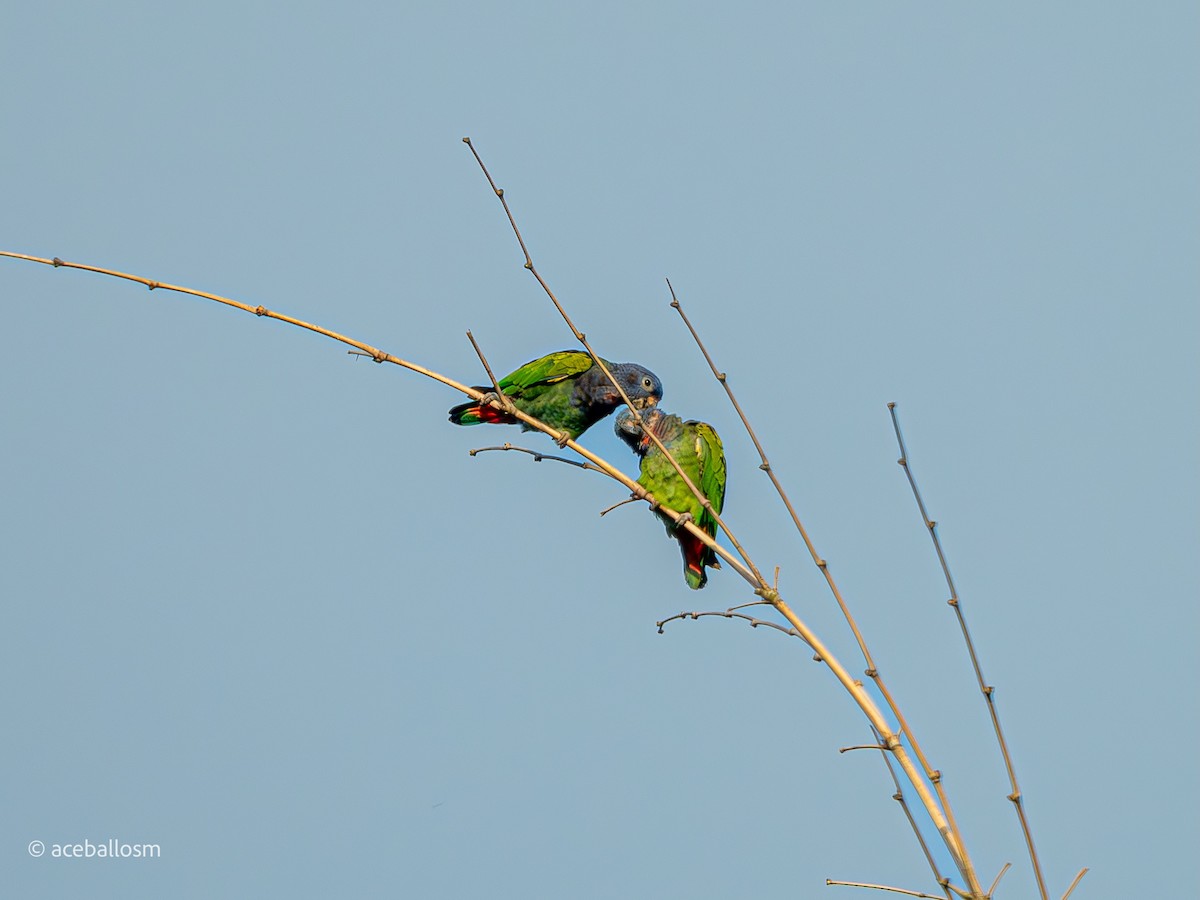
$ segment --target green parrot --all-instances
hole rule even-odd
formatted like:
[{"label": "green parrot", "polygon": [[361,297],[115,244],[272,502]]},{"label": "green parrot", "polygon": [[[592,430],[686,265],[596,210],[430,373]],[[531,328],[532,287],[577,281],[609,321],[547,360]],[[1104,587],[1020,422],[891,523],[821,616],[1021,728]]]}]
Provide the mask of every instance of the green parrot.
[{"label": "green parrot", "polygon": [[[565,350],[552,353],[527,363],[498,381],[500,388],[519,410],[538,419],[574,439],[623,403],[619,394],[600,368],[586,352]],[[662,398],[662,384],[652,372],[635,363],[614,363],[604,360],[605,366],[622,386],[633,405],[641,409],[654,406]],[[492,406],[473,401],[453,407],[449,412],[449,421],[460,426],[487,423],[516,424],[520,421]],[[480,392],[494,393],[490,387],[475,387]],[[530,426],[520,423],[525,431],[532,430]]]},{"label": "green parrot", "polygon": [[[652,430],[698,489],[710,501],[713,512],[719,515],[722,510],[726,487],[726,463],[720,438],[710,424],[692,420],[684,421],[679,417],[655,408],[640,412],[646,428]],[[650,439],[627,407],[616,417],[615,431],[641,458],[639,484],[652,494],[660,504],[690,517],[700,529],[715,539],[719,528],[713,516],[695,496],[663,453]],[[721,568],[716,553],[694,535],[656,510],[656,514],[665,523],[668,535],[678,540],[683,555],[685,580],[691,589],[702,589],[708,581],[705,567]]]}]

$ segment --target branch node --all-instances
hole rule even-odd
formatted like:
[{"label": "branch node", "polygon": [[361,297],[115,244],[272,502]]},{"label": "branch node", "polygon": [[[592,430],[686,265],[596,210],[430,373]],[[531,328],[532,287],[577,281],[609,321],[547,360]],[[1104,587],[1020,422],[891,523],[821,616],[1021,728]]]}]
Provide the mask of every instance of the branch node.
[{"label": "branch node", "polygon": [[1017,805],[1021,805],[1021,794],[1015,791],[1007,795],[1007,799]]},{"label": "branch node", "polygon": [[907,465],[907,461],[905,457],[901,456],[897,461],[898,464],[903,467]]},{"label": "branch node", "polygon": [[57,268],[62,266],[65,264],[64,261],[57,257],[52,258],[52,265]]},{"label": "branch node", "polygon": [[147,286],[148,290],[153,290],[159,287],[160,283],[156,281],[148,281]]},{"label": "branch node", "polygon": [[268,313],[265,307],[260,304],[254,311],[255,315],[259,317],[263,317]]},{"label": "branch node", "polygon": [[933,770],[929,775],[931,783],[936,784],[940,783],[942,777],[942,773],[938,770]]},{"label": "branch node", "polygon": [[873,679],[878,677],[878,673],[877,669],[873,668],[869,668],[865,670],[864,674],[869,677]]}]

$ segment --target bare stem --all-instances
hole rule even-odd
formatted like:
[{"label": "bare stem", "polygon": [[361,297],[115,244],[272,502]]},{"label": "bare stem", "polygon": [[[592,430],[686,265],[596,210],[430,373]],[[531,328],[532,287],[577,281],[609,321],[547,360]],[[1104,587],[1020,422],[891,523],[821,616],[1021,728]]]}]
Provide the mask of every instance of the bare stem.
[{"label": "bare stem", "polygon": [[664,633],[664,625],[672,621],[689,619],[697,620],[703,617],[720,617],[728,619],[738,619],[748,622],[753,627],[765,626],[779,631],[785,634],[804,640],[803,635],[795,629],[785,627],[777,623],[759,619],[734,611],[736,607],[723,611],[683,612],[669,617],[656,623],[659,634]]},{"label": "bare stem", "polygon": [[[941,773],[930,764],[903,714],[887,686],[867,646],[865,639],[840,591],[825,559],[821,557],[767,457],[763,446],[730,386],[727,374],[718,368],[691,321],[684,311],[671,282],[666,279],[672,299],[670,304],[678,313],[704,357],[717,381],[721,384],[760,456],[760,468],[767,474],[786,508],[814,563],[818,567],[856,640],[867,667],[866,674],[872,678],[896,719],[901,732],[907,739],[923,769],[925,777],[933,784],[952,833],[961,841],[960,832],[947,794],[942,784]],[[973,871],[962,873],[973,890],[980,890]],[[918,840],[922,840],[918,829]]]},{"label": "bare stem", "polygon": [[1090,869],[1084,866],[1076,876],[1067,890],[1063,895],[1062,900],[1067,900],[1076,887],[1089,870]]},{"label": "bare stem", "polygon": [[924,524],[931,538],[950,593],[949,604],[955,611],[962,635],[970,657],[979,688],[985,699],[1010,782],[1011,791],[1008,797],[1015,807],[1042,900],[1047,900],[1048,895],[1031,831],[1024,809],[1015,769],[1003,731],[994,698],[994,687],[986,683],[964,613],[937,531],[937,522],[930,518],[910,465],[907,451],[900,426],[895,402],[889,402],[888,406],[900,452],[899,464],[904,469]]},{"label": "bare stem", "polygon": [[513,407],[512,403],[504,394],[491,368],[485,355],[469,329],[466,334],[485,370],[492,384],[495,393],[499,399],[499,407],[506,412],[511,412]]},{"label": "bare stem", "polygon": [[[891,759],[887,753],[880,753],[896,788],[892,798],[899,803],[923,853],[935,879],[942,886],[947,900],[951,898],[950,890],[946,887],[947,880],[942,874],[905,798],[900,782]],[[878,732],[873,732],[878,740]]]},{"label": "bare stem", "polygon": [[889,886],[870,883],[864,883],[834,880],[826,879],[826,886],[848,886],[867,889],[872,889],[900,894],[917,898],[927,898],[927,900],[941,900],[943,899],[935,895],[931,895],[918,891]]},{"label": "bare stem", "polygon": [[1012,867],[1012,863],[1006,862],[994,880],[987,893],[987,897],[991,898],[994,894],[1001,880],[1007,872]]},{"label": "bare stem", "polygon": [[604,470],[588,462],[583,462],[553,455],[546,454],[533,450],[507,443],[500,446],[494,446],[471,449],[468,454],[473,457],[481,453],[496,451],[511,451],[524,453],[533,456],[533,462],[541,462],[545,460],[555,461],[582,469],[594,471],[606,474]]}]

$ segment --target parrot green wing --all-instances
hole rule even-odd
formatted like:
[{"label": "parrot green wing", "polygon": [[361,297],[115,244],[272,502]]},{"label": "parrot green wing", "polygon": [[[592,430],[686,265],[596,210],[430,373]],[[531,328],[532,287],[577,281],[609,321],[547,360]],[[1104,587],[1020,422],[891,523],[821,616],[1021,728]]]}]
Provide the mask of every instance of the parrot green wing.
[{"label": "parrot green wing", "polygon": [[[722,442],[713,428],[706,423],[691,421],[685,423],[689,434],[694,437],[694,450],[699,463],[699,479],[697,486],[710,502],[715,513],[719,515],[722,510],[726,487],[727,473]],[[716,520],[707,510],[703,510],[698,522],[699,526],[715,537],[717,530]]]},{"label": "parrot green wing", "polygon": [[549,354],[525,364],[499,381],[499,386],[505,394],[515,397],[528,396],[532,393],[540,393],[540,390],[584,373],[594,364],[591,358],[586,352],[564,350]]}]

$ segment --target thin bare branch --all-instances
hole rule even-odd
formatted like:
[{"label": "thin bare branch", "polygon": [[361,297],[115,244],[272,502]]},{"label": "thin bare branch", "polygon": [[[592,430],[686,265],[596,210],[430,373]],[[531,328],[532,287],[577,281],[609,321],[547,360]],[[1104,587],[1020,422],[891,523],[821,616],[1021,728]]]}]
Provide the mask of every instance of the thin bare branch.
[{"label": "thin bare branch", "polygon": [[918,898],[926,898],[926,900],[943,900],[936,895],[931,895],[918,891],[889,886],[870,883],[864,883],[834,880],[826,879],[826,886],[847,886],[891,892]]},{"label": "thin bare branch", "polygon": [[467,330],[466,334],[485,370],[492,384],[494,392],[499,400],[500,408],[507,412],[511,412],[513,405],[503,392],[496,377],[493,372],[484,353],[475,339],[471,330]]},{"label": "thin bare branch", "polygon": [[[672,299],[670,305],[676,310],[708,364],[716,380],[721,384],[760,456],[760,468],[767,474],[807,548],[814,563],[818,567],[856,640],[867,667],[866,674],[872,678],[896,719],[901,732],[907,739],[923,769],[926,778],[933,784],[951,831],[961,840],[961,835],[947,794],[941,782],[941,773],[930,764],[920,744],[887,686],[868,648],[864,637],[839,589],[826,560],[821,557],[767,457],[763,446],[730,386],[727,373],[719,369],[690,319],[685,312],[670,280],[666,280]],[[962,872],[974,891],[980,888],[973,873]]]},{"label": "thin bare branch", "polygon": [[954,610],[970,657],[979,688],[985,700],[1010,781],[1011,791],[1007,798],[1014,804],[1042,900],[1047,900],[1048,895],[1033,837],[1024,808],[1013,761],[1003,731],[994,697],[994,686],[987,684],[966,620],[962,604],[956,589],[937,530],[937,522],[930,518],[910,465],[908,453],[899,423],[895,402],[889,402],[888,407],[900,452],[898,463],[905,472],[924,524],[932,540],[950,595],[948,603]]},{"label": "thin bare branch", "polygon": [[736,605],[729,608],[730,611],[734,611],[755,606],[766,605],[772,605],[764,600],[760,599],[758,600],[752,601],[745,603]]},{"label": "thin bare branch", "polygon": [[1081,880],[1087,873],[1090,869],[1088,867],[1084,867],[1079,872],[1061,899],[1062,900],[1067,900],[1075,889]]},{"label": "thin bare branch", "polygon": [[601,511],[599,515],[602,517],[615,510],[625,505],[632,503],[637,502],[638,498],[630,496],[631,497],[612,505]]},{"label": "thin bare branch", "polygon": [[[949,882],[942,874],[908,804],[904,795],[903,790],[891,759],[887,753],[880,753],[894,784],[895,790],[893,797],[901,807],[923,853],[935,879],[943,888],[946,899],[950,900],[951,896],[949,889],[945,885]],[[876,739],[880,739],[878,732],[872,729]]]},{"label": "thin bare branch", "polygon": [[658,633],[663,634],[665,624],[675,620],[683,620],[690,619],[697,620],[703,617],[719,617],[729,619],[739,619],[747,622],[752,627],[766,626],[806,642],[803,634],[793,628],[788,628],[777,623],[759,619],[729,609],[724,611],[684,612],[671,616],[656,623]]},{"label": "thin bare branch", "polygon": [[994,894],[1001,880],[1007,872],[1012,866],[1012,862],[1006,862],[994,880],[987,893],[987,897],[991,898]]},{"label": "thin bare branch", "polygon": [[876,750],[885,753],[887,752],[887,748],[880,744],[871,744],[867,745],[856,745],[839,748],[839,754],[858,750]]},{"label": "thin bare branch", "polygon": [[61,268],[78,269],[142,284],[153,290],[171,291],[203,298],[262,317],[277,320],[316,333],[356,348],[359,354],[368,356],[378,363],[389,362],[438,381],[475,399],[482,399],[483,395],[473,389],[417,364],[396,357],[370,345],[322,327],[273,311],[262,306],[254,306],[219,295],[105,268],[66,261],[59,258],[45,258],[5,251],[0,251],[0,256],[25,260]]},{"label": "thin bare branch", "polygon": [[760,456],[760,468],[767,474],[789,513],[815,562],[825,575],[836,599],[857,641],[869,669],[874,669],[875,665],[857,625],[827,569],[826,562],[818,554],[790,500],[768,459],[762,444],[729,385],[727,374],[718,368],[695,328],[683,309],[669,278],[666,282],[672,297],[670,306],[675,309],[691,334],[717,381],[721,384]]},{"label": "thin bare branch", "polygon": [[540,462],[546,460],[554,461],[580,468],[586,470],[596,471],[602,474],[608,474],[603,469],[588,462],[583,462],[553,455],[546,454],[530,449],[506,443],[500,446],[492,446],[472,449],[467,452],[473,457],[481,453],[495,451],[511,451],[524,453],[533,456],[533,462]]}]

